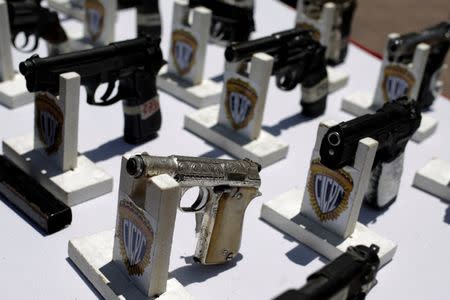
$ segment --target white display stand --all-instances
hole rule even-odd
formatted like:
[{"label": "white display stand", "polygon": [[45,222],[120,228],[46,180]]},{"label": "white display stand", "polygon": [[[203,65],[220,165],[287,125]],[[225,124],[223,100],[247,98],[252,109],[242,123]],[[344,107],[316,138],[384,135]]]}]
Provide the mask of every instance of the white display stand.
[{"label": "white display stand", "polygon": [[6,139],[2,142],[4,155],[30,176],[34,177],[42,186],[48,190],[57,198],[69,206],[73,206],[112,191],[112,177],[99,168],[90,160],[77,152],[78,140],[78,125],[79,103],[80,77],[75,73],[68,73],[60,75],[60,83],[59,100],[48,94],[43,94],[45,99],[41,103],[38,95],[35,101],[35,133]]},{"label": "white display stand", "polygon": [[168,279],[167,284],[166,291],[158,297],[149,297],[140,291],[126,275],[122,273],[119,269],[112,261],[112,252],[114,240],[114,231],[110,230],[85,237],[69,241],[68,251],[69,257],[89,281],[106,300],[148,300],[152,299],[165,300],[192,300],[194,299],[178,281],[174,278]]},{"label": "white display stand", "polygon": [[168,281],[168,272],[176,215],[181,195],[181,187],[173,178],[166,174],[156,176],[149,179],[146,175],[136,179],[127,173],[126,168],[128,157],[122,157],[116,228],[115,233],[108,231],[69,242],[69,256],[77,266],[103,296],[107,299],[117,299],[121,295],[128,299],[152,299],[160,295],[159,299],[193,299],[175,279]]},{"label": "white display stand", "polygon": [[[72,18],[79,19],[77,20],[83,21],[85,17],[85,11],[81,7],[77,7],[73,5],[72,5],[70,0],[47,0],[49,7],[62,13]],[[80,5],[81,3],[85,1],[80,1]]]},{"label": "white display stand", "polygon": [[[380,248],[379,254],[381,267],[392,259],[397,247],[393,242],[378,235],[362,224],[357,222],[363,199],[371,174],[371,169],[378,145],[378,142],[370,138],[360,139],[353,166],[347,166],[337,171],[331,170],[320,164],[320,148],[322,140],[328,129],[338,123],[330,121],[319,126],[316,142],[312,156],[306,192],[296,189],[290,191],[264,204],[261,210],[261,218],[278,229],[288,234],[317,252],[331,260],[343,253],[349,246],[377,244]],[[334,193],[333,201],[321,197],[319,193],[326,194],[326,189],[330,189],[334,187],[330,194]],[[316,187],[317,182],[326,183]],[[321,177],[320,182],[317,176]]]},{"label": "white display stand", "polygon": [[[385,49],[381,70],[379,74],[378,81],[374,97],[368,93],[359,91],[344,98],[342,102],[342,110],[354,115],[358,116],[369,113],[372,113],[382,107],[385,102],[394,100],[405,94],[413,100],[417,100],[420,87],[430,51],[430,46],[422,43],[417,46],[414,53],[413,61],[410,65],[405,65],[398,63],[391,63],[388,59],[388,48]],[[431,136],[436,130],[438,121],[425,113],[422,113],[422,121],[420,126],[412,138],[412,140],[419,143]],[[389,40],[399,37],[398,33],[392,33],[387,36]]]},{"label": "white display stand", "polygon": [[184,127],[211,143],[223,149],[238,158],[248,158],[257,162],[265,167],[274,163],[286,157],[288,149],[288,145],[282,142],[261,128],[268,86],[273,64],[273,57],[263,53],[259,53],[254,55],[251,61],[250,74],[246,76],[233,71],[236,64],[227,63],[226,70],[231,70],[225,74],[224,83],[220,106],[207,107],[185,116]]},{"label": "white display stand", "polygon": [[450,163],[437,158],[433,158],[432,160],[428,162],[425,166],[416,172],[413,183],[413,186],[423,190],[444,200],[450,201]]},{"label": "white display stand", "polygon": [[[304,13],[304,0],[298,0],[297,5],[296,26],[300,26],[312,30],[313,34],[317,37],[321,44],[326,47],[326,58],[338,58],[340,50],[340,32],[334,29],[334,24],[337,17],[337,5],[331,2],[327,2],[323,7],[320,18],[316,20],[309,17]],[[327,70],[329,81],[329,93],[334,92],[346,86],[348,82],[349,75],[332,67],[328,66]]]},{"label": "white display stand", "polygon": [[0,104],[1,104],[9,108],[16,108],[32,102],[33,100],[33,95],[28,92],[25,79],[20,74],[16,74],[14,70],[12,57],[11,44],[10,46],[11,40],[7,5],[4,0],[0,0],[0,34],[1,38],[0,43]]},{"label": "white display stand", "polygon": [[209,79],[204,79],[204,71],[209,34],[209,30],[211,23],[212,13],[209,9],[202,7],[193,8],[192,27],[188,23],[190,11],[188,2],[183,0],[176,0],[174,4],[172,24],[172,33],[168,67],[163,68],[157,78],[157,84],[158,88],[189,104],[194,107],[201,108],[218,103],[222,89],[222,85]]}]

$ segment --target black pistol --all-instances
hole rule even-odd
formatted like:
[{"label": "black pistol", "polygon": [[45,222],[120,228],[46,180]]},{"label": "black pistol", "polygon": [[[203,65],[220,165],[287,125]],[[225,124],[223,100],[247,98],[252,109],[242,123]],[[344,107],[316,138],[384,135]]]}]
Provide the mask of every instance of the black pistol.
[{"label": "black pistol", "polygon": [[[42,38],[47,41],[50,45],[57,46],[68,41],[68,38],[64,30],[61,26],[57,13],[51,11],[44,7],[41,7],[40,0],[7,0],[8,12],[12,42],[15,48],[24,52],[32,52],[38,47],[39,39]],[[23,45],[17,45],[17,38],[20,33],[24,33],[25,39]],[[31,48],[25,49],[29,46],[31,36],[34,36],[34,43]]]},{"label": "black pistol", "polygon": [[[30,92],[48,92],[57,96],[59,92],[59,76],[64,73],[75,72],[81,76],[81,84],[86,88],[88,104],[102,106],[111,105],[123,99],[124,115],[124,139],[127,143],[136,144],[145,142],[155,137],[161,125],[161,113],[157,96],[156,77],[164,62],[160,46],[160,40],[149,37],[144,37],[111,44],[107,46],[45,58],[34,55],[23,62],[19,66],[20,72],[25,76],[27,87]],[[109,84],[105,93],[101,98],[101,102],[95,99],[95,92],[101,83]],[[117,95],[111,97],[117,80],[119,80]]]},{"label": "black pistol", "polygon": [[377,282],[376,277],[380,263],[378,255],[379,249],[377,245],[372,244],[370,247],[360,245],[353,247],[349,247],[346,252],[324,267],[307,278],[307,282],[300,290],[290,290],[275,298],[274,300],[350,300],[361,300],[365,299],[367,295]]},{"label": "black pistol", "polygon": [[[321,143],[320,151],[321,163],[325,166],[331,169],[340,169],[347,165],[352,165],[354,161],[359,140],[368,137],[375,139],[379,142],[373,165],[371,177],[368,190],[365,196],[365,200],[368,204],[377,208],[383,208],[388,206],[395,200],[397,193],[403,166],[403,154],[408,142],[420,125],[421,121],[421,113],[417,102],[410,100],[406,97],[404,97],[392,102],[387,103],[374,114],[367,114],[329,128]],[[385,174],[382,170],[383,165],[394,162],[392,166],[393,170],[389,175],[392,194],[386,199],[380,193],[379,184],[382,178]]]},{"label": "black pistol", "polygon": [[254,10],[254,5],[253,0],[190,0],[188,5],[192,8],[200,6],[206,7],[212,11],[212,21],[210,31],[211,36],[213,40],[221,41],[227,43],[248,41],[251,33],[255,31],[255,23],[253,18]]},{"label": "black pistol", "polygon": [[415,32],[404,34],[396,38],[389,41],[388,48],[388,58],[391,62],[395,62],[404,64],[408,64],[412,62],[416,46],[421,43],[425,43],[430,45],[430,52],[420,88],[419,92],[418,101],[422,109],[430,107],[439,93],[441,88],[436,85],[441,69],[450,46],[450,23],[446,22],[441,23],[417,33]]},{"label": "black pistol", "polygon": [[332,3],[336,5],[337,15],[334,25],[333,30],[337,35],[337,41],[335,45],[328,45],[333,48],[331,57],[328,57],[328,64],[333,65],[337,65],[343,62],[347,54],[352,22],[354,13],[357,6],[357,0],[309,0],[303,2],[303,11],[306,16],[314,20],[318,20],[320,17],[326,3]]},{"label": "black pistol", "polygon": [[3,156],[0,156],[0,194],[7,198],[9,202],[26,215],[46,233],[51,234],[64,228],[70,224],[72,220],[72,213],[70,208],[56,198],[36,181]]},{"label": "black pistol", "polygon": [[242,43],[235,43],[227,47],[225,53],[225,57],[228,62],[237,62],[248,63],[253,55],[259,52],[263,52],[271,55],[274,59],[274,64],[272,74],[276,76],[276,82],[278,87],[283,90],[291,90],[301,83],[302,93],[301,105],[302,107],[302,114],[309,117],[315,117],[324,113],[326,107],[326,103],[328,92],[328,76],[326,67],[325,48],[317,41],[313,38],[312,33],[308,30],[296,28],[295,29],[279,32],[263,38]]}]

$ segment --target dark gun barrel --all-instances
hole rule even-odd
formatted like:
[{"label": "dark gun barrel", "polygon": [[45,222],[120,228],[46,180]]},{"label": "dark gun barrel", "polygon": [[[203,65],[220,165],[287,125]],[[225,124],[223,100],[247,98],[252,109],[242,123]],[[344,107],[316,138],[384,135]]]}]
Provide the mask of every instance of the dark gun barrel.
[{"label": "dark gun barrel", "polygon": [[241,43],[235,43],[227,47],[225,51],[225,57],[228,62],[237,62],[251,59],[252,55],[259,52],[263,52],[269,54],[275,54],[282,49],[288,50],[288,43],[293,41],[302,42],[306,45],[312,41],[312,37],[309,31],[302,29],[295,28],[295,29],[288,30],[276,33],[269,36],[254,40]]},{"label": "dark gun barrel", "polygon": [[415,101],[410,101],[405,97],[392,102],[387,103],[379,110],[375,113],[361,116],[349,121],[341,123],[330,128],[325,135],[322,141],[320,149],[321,163],[331,169],[337,169],[352,164],[360,139],[368,137],[375,139],[379,143],[375,160],[378,161],[388,161],[394,158],[404,151],[407,143],[419,126],[421,121],[421,115],[419,107]]},{"label": "dark gun barrel", "polygon": [[[376,276],[380,263],[378,255],[379,247],[373,244],[369,247],[362,245],[353,247],[349,247],[346,252],[320,270],[308,277],[307,282],[300,290],[290,290],[279,296],[273,300],[332,300],[337,295],[346,296],[346,300],[362,300],[376,283]],[[339,294],[339,293],[347,289],[346,294]]]},{"label": "dark gun barrel", "polygon": [[388,47],[390,55],[392,55],[394,60],[398,56],[408,56],[412,57],[413,54],[417,45],[421,43],[427,43],[432,44],[438,41],[443,41],[447,40],[450,44],[450,23],[442,22],[434,26],[428,28],[419,33],[409,33],[402,35],[397,38],[393,39],[390,43]]}]

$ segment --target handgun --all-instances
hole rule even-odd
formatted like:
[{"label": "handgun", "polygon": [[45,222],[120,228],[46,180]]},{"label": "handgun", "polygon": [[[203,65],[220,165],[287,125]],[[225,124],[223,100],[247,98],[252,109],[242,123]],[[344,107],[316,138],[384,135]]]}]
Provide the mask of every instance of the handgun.
[{"label": "handgun", "polygon": [[303,0],[303,9],[306,16],[316,20],[320,18],[323,8],[326,3],[332,3],[336,5],[337,17],[334,21],[333,29],[334,41],[332,44],[327,47],[333,47],[330,52],[332,57],[328,57],[328,64],[335,65],[342,63],[346,58],[348,50],[349,39],[351,32],[351,27],[353,18],[357,5],[357,0]]},{"label": "handgun", "polygon": [[[39,43],[39,39],[42,38],[52,45],[56,47],[68,41],[68,38],[60,23],[57,13],[50,10],[40,5],[41,0],[7,0],[8,11],[12,43],[15,48],[23,52],[31,52],[37,49]],[[23,44],[19,46],[17,43],[18,37],[20,33],[24,34],[25,40]],[[28,48],[31,36],[35,37],[32,47]]]},{"label": "handgun", "polygon": [[222,264],[234,258],[239,253],[245,211],[251,200],[260,195],[259,188],[261,183],[259,173],[261,169],[260,165],[248,159],[238,160],[227,160],[178,156],[159,157],[143,153],[129,158],[126,167],[127,173],[138,181],[134,186],[136,191],[141,190],[139,181],[144,185],[148,178],[163,174],[167,174],[175,179],[181,185],[183,195],[191,188],[198,187],[198,198],[190,205],[183,208],[180,200],[180,209],[184,212],[196,213],[196,231],[198,238],[194,258],[196,262],[203,264]]},{"label": "handgun", "polygon": [[348,247],[347,251],[334,260],[323,268],[309,276],[306,283],[301,289],[297,290],[292,289],[278,296],[273,300],[361,300],[365,299],[367,295],[377,282],[376,277],[380,263],[378,255],[379,249],[377,245],[373,244],[369,247],[362,245]]},{"label": "handgun", "polygon": [[439,78],[439,74],[441,70],[450,46],[450,23],[446,22],[442,22],[436,25],[419,32],[415,32],[404,34],[396,38],[390,40],[388,44],[388,60],[391,62],[404,64],[408,65],[412,62],[416,46],[421,43],[425,43],[430,45],[430,52],[423,77],[419,92],[418,101],[423,110],[431,106],[435,99],[440,93],[441,87],[436,85]]},{"label": "handgun", "polygon": [[266,37],[242,43],[235,43],[227,47],[225,53],[225,57],[228,62],[239,62],[244,66],[239,69],[247,69],[245,66],[251,59],[253,55],[259,52],[263,52],[270,55],[274,58],[274,65],[271,74],[276,76],[276,84],[280,89],[288,91],[293,89],[299,84],[301,84],[302,92],[301,106],[302,106],[302,114],[309,117],[315,117],[324,113],[326,106],[326,101],[328,93],[328,76],[326,67],[325,48],[317,41],[313,37],[311,31],[303,29],[298,28],[275,33]]},{"label": "handgun", "polygon": [[255,31],[255,23],[253,18],[254,10],[254,0],[190,0],[188,5],[192,8],[200,6],[206,7],[212,11],[212,21],[210,29],[210,35],[213,40],[221,41],[227,43],[248,41],[251,33]]},{"label": "handgun", "polygon": [[[149,37],[142,37],[136,39],[115,43],[105,46],[41,59],[38,55],[34,55],[18,65],[20,72],[25,76],[27,88],[31,92],[48,92],[57,96],[59,92],[59,75],[69,72],[77,72],[80,76],[82,85],[86,88],[88,104],[102,106],[111,105],[123,99],[124,115],[124,139],[127,143],[136,144],[150,140],[155,136],[161,125],[161,113],[157,96],[156,77],[164,62],[160,46],[160,40]],[[101,98],[101,102],[96,100],[95,93],[101,83],[109,84],[105,93]],[[110,97],[114,90],[117,80],[119,81],[118,90],[115,96]]]},{"label": "handgun", "polygon": [[[331,169],[340,169],[347,165],[352,165],[354,161],[357,148],[360,140],[367,137],[373,138],[378,142],[378,146],[374,161],[368,192],[366,194],[365,200],[368,204],[378,208],[386,207],[394,201],[397,194],[403,165],[403,154],[408,142],[420,125],[421,121],[421,112],[419,106],[416,101],[411,100],[406,97],[402,97],[392,102],[385,103],[383,107],[373,114],[367,114],[329,128],[321,142],[320,153],[321,164]],[[383,164],[394,162],[396,162],[394,173],[389,175],[393,177],[391,181],[393,198],[380,204],[377,194],[378,186],[382,175],[381,168]]]}]

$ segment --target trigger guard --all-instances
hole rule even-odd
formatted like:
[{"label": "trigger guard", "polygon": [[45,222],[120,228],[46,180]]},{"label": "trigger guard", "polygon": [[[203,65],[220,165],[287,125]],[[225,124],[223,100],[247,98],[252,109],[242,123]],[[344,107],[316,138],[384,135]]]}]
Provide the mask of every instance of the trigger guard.
[{"label": "trigger guard", "polygon": [[210,192],[204,187],[199,187],[199,194],[195,202],[189,207],[183,207],[179,206],[179,209],[184,212],[198,213],[204,211],[208,201],[208,197]]}]

